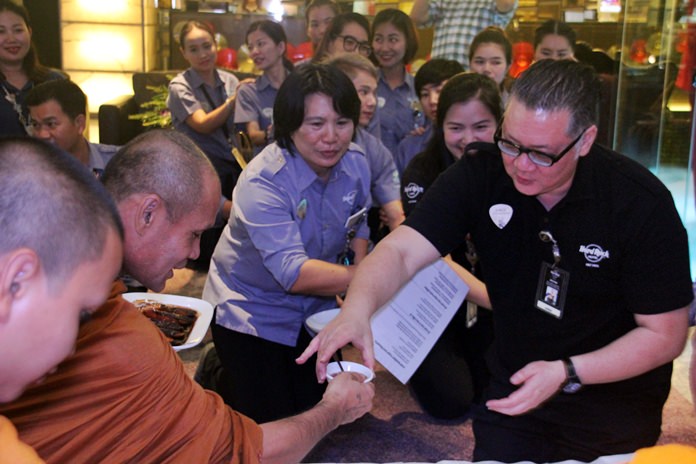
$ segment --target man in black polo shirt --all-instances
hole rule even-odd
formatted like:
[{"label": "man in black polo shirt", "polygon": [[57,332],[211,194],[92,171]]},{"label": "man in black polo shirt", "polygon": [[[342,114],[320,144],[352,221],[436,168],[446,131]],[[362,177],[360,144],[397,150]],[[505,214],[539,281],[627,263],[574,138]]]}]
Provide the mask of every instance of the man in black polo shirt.
[{"label": "man in black polo shirt", "polygon": [[602,455],[626,453],[655,443],[660,433],[662,409],[670,388],[671,362],[683,349],[687,332],[687,308],[693,298],[686,233],[667,188],[647,170],[624,156],[593,144],[597,133],[596,112],[598,81],[592,70],[574,61],[539,61],[517,80],[494,144],[484,144],[443,173],[404,224],[383,240],[359,267],[340,314],[310,345],[299,361],[318,350],[317,374],[321,380],[325,374],[325,364],[336,349],[352,341],[361,351],[367,365],[375,363],[368,317],[419,269],[463,243],[468,232],[476,244],[495,319],[496,339],[487,359],[493,376],[482,406],[474,412],[475,460],[524,461],[544,462],[571,459],[590,461]]}]

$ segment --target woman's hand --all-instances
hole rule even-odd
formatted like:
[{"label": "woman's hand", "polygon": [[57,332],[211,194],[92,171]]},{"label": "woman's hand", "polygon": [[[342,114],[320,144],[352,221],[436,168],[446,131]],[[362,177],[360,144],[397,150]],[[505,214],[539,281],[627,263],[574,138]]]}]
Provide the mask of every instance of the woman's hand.
[{"label": "woman's hand", "polygon": [[350,343],[360,350],[364,364],[374,371],[374,354],[372,334],[369,319],[364,320],[350,315],[346,311],[342,310],[337,317],[328,324],[310,343],[300,357],[295,360],[299,364],[303,364],[315,353],[317,353],[316,375],[319,382],[323,383],[326,378],[326,366],[331,360],[333,355],[341,348]]}]

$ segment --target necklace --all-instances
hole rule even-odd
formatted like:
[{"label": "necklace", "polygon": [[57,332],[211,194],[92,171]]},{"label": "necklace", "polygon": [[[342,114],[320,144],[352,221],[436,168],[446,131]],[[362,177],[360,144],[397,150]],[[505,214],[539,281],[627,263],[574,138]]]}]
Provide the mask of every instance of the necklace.
[{"label": "necklace", "polygon": [[24,127],[26,133],[30,135],[30,126],[25,115],[24,115],[22,107],[17,101],[17,94],[9,90],[5,82],[1,83],[5,94],[5,98],[12,106],[15,112],[17,113],[20,124]]}]

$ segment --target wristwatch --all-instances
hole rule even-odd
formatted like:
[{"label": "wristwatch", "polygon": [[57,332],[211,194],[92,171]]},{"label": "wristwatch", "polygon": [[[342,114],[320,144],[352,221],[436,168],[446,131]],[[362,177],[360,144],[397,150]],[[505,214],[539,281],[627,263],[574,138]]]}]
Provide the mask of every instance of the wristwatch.
[{"label": "wristwatch", "polygon": [[582,388],[582,384],[576,372],[575,367],[569,357],[562,360],[565,366],[566,374],[566,382],[563,384],[562,389],[563,393],[572,394],[576,393]]}]

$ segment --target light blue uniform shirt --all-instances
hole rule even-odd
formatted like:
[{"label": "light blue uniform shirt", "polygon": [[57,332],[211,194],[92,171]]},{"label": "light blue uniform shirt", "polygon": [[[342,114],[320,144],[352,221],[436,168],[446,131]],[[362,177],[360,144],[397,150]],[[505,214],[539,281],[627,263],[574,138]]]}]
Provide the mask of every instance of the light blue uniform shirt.
[{"label": "light blue uniform shirt", "polygon": [[[231,143],[226,137],[222,128],[217,129],[211,133],[205,134],[196,131],[185,122],[187,118],[200,108],[208,114],[224,103],[226,99],[236,91],[240,81],[233,74],[217,69],[215,87],[205,84],[197,72],[190,68],[172,79],[169,85],[169,93],[167,101],[167,105],[171,113],[173,125],[177,131],[187,134],[212,161],[216,159],[231,160]],[[227,124],[227,130],[230,136],[233,132],[232,117]],[[214,104],[212,106],[206,96],[206,92]]]},{"label": "light blue uniform shirt", "polygon": [[355,143],[363,149],[367,158],[371,174],[371,180],[370,185],[374,206],[381,206],[392,201],[400,199],[400,181],[392,155],[383,143],[365,129],[361,127],[356,132]]},{"label": "light blue uniform shirt", "polygon": [[89,153],[89,162],[88,166],[97,176],[101,176],[107,164],[120,148],[119,146],[104,144],[92,143],[87,141]]},{"label": "light blue uniform shirt", "polygon": [[412,159],[418,154],[424,151],[430,139],[433,129],[432,123],[428,122],[425,132],[419,135],[408,135],[398,146],[395,156],[395,163],[399,176],[402,177],[405,170]]},{"label": "light blue uniform shirt", "polygon": [[395,89],[391,89],[384,79],[381,70],[377,88],[379,121],[380,121],[381,140],[394,156],[399,144],[416,126],[423,126],[425,119],[415,89],[413,76],[404,70],[404,83]]},{"label": "light blue uniform shirt", "polygon": [[[238,94],[235,104],[235,115],[234,120],[235,124],[244,124],[254,121],[258,123],[261,130],[266,131],[273,121],[273,108],[278,89],[274,88],[265,74],[257,78],[255,82],[243,84],[240,88]],[[254,153],[257,154],[265,147],[254,146]]]},{"label": "light blue uniform shirt", "polygon": [[[202,298],[216,306],[216,323],[231,330],[254,335],[283,345],[294,346],[306,317],[319,311],[335,307],[335,297],[323,297],[289,293],[299,276],[301,266],[310,258],[335,263],[344,249],[347,231],[345,224],[350,215],[371,204],[369,192],[370,174],[366,159],[360,148],[353,144],[331,172],[328,182],[322,181],[299,154],[292,155],[274,143],[268,146],[245,168],[235,188],[231,215],[213,255]],[[370,233],[364,220],[357,230],[356,237],[366,239]]]}]

